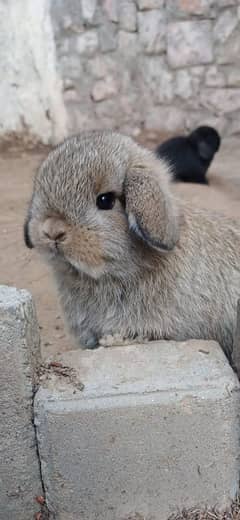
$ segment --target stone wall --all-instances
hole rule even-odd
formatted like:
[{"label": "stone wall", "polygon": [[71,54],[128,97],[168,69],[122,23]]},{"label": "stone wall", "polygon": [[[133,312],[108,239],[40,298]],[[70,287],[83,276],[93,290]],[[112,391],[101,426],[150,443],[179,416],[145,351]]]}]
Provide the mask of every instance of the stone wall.
[{"label": "stone wall", "polygon": [[84,128],[114,127],[137,134],[140,128],[168,131],[175,131],[204,123],[215,124],[224,135],[240,132],[240,0],[69,0],[56,0],[51,3],[59,70],[63,81],[63,95],[69,118],[71,132]]},{"label": "stone wall", "polygon": [[21,0],[0,0],[0,70],[1,74],[0,95],[1,106],[0,123],[0,136],[16,133],[33,136],[44,142],[57,142],[70,133],[85,129],[108,127],[117,128],[135,135],[142,129],[176,132],[181,129],[189,129],[198,124],[213,123],[225,136],[240,132],[240,0],[67,0]]}]

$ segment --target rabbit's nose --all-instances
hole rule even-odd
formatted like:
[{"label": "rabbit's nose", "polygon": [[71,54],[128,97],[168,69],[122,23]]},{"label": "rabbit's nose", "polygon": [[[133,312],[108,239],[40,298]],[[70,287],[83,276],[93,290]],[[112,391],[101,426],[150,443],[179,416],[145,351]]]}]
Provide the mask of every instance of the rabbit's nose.
[{"label": "rabbit's nose", "polygon": [[66,233],[64,232],[57,231],[50,234],[49,233],[44,231],[44,235],[49,239],[53,241],[63,241],[65,239]]},{"label": "rabbit's nose", "polygon": [[53,221],[52,219],[48,219],[44,222],[42,230],[44,236],[50,240],[55,241],[55,242],[62,241],[65,239],[66,235],[66,230],[64,226],[64,223],[57,221]]}]

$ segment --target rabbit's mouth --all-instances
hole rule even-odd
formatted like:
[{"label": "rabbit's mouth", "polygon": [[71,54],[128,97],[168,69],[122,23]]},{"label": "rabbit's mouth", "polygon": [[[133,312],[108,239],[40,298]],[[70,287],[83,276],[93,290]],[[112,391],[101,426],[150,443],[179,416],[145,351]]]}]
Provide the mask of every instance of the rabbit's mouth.
[{"label": "rabbit's mouth", "polygon": [[50,262],[55,262],[56,260],[61,261],[68,262],[65,258],[63,253],[59,250],[59,248],[57,244],[51,243],[53,244],[45,244],[40,246],[38,245],[35,246],[36,251],[47,261]]}]

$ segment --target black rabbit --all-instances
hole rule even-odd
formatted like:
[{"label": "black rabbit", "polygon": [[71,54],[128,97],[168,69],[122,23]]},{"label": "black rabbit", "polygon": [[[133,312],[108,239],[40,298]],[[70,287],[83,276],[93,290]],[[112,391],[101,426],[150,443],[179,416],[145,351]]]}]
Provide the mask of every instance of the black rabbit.
[{"label": "black rabbit", "polygon": [[170,164],[174,180],[179,181],[205,184],[209,184],[206,177],[207,171],[212,161],[215,154],[219,149],[221,143],[221,139],[217,131],[213,128],[209,126],[200,126],[187,136],[174,137],[164,142],[157,147],[156,152],[157,156],[166,160]]}]

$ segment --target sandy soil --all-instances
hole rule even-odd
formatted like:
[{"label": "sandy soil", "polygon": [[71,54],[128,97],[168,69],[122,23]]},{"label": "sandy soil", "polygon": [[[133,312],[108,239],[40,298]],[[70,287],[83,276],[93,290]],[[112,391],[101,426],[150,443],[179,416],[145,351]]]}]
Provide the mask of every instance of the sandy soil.
[{"label": "sandy soil", "polygon": [[[43,264],[34,251],[27,250],[23,241],[23,224],[27,203],[31,193],[33,174],[47,151],[35,152],[22,152],[14,149],[2,151],[0,159],[0,188],[1,198],[0,221],[0,232],[2,237],[0,252],[0,283],[28,289],[32,294],[36,303],[38,316],[41,329],[42,345],[42,354],[46,356],[67,350],[72,348],[71,341],[65,333],[56,294],[48,268]],[[179,195],[192,201],[194,205],[218,211],[240,219],[240,149],[238,141],[234,140],[224,143],[220,152],[216,157],[209,174],[210,186],[178,184],[174,187]],[[149,139],[146,144],[151,148],[155,144],[153,140]]]}]

